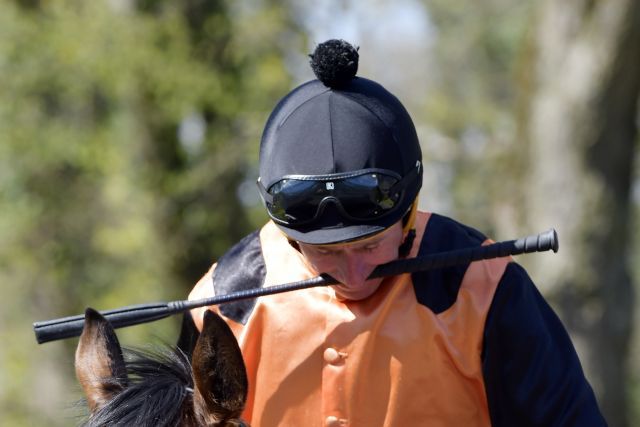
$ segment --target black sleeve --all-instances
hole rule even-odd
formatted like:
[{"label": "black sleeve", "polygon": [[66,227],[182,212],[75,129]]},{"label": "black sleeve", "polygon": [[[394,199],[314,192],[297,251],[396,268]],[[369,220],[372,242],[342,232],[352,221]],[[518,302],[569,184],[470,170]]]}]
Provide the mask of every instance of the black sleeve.
[{"label": "black sleeve", "polygon": [[511,426],[605,426],[606,422],[600,412],[592,389],[586,379],[574,348],[566,331],[559,319],[543,298],[523,268],[515,263],[510,263],[497,289],[486,321],[482,354],[483,370],[491,420],[494,427]]}]

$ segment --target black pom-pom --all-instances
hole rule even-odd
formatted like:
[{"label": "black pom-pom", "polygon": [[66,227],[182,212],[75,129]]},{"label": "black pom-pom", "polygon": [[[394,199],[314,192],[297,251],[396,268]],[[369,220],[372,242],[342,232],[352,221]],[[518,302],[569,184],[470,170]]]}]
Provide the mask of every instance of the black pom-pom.
[{"label": "black pom-pom", "polygon": [[358,48],[343,40],[332,39],[318,45],[313,53],[309,55],[311,67],[318,80],[330,88],[338,88],[344,85],[354,78],[357,72],[359,59]]}]

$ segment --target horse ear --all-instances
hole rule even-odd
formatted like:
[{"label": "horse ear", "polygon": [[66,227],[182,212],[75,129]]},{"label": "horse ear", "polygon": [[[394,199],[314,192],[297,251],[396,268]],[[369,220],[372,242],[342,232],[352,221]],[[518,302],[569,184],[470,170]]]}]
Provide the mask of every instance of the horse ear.
[{"label": "horse ear", "polygon": [[235,337],[229,327],[219,315],[207,310],[204,317],[204,325],[193,354],[193,374],[196,386],[194,401],[196,405],[204,403],[204,408],[198,412],[211,414],[211,422],[221,422],[240,417],[244,407],[247,395],[248,384],[246,371],[241,352]]},{"label": "horse ear", "polygon": [[193,320],[191,313],[188,311],[184,313],[179,337],[177,343],[177,348],[181,350],[187,356],[189,360],[192,360],[193,352],[198,338],[200,334]]},{"label": "horse ear", "polygon": [[112,326],[100,313],[90,307],[85,310],[85,322],[76,352],[75,359],[75,367],[77,379],[80,383],[87,398],[89,408],[92,414],[127,387],[127,374],[121,348]]}]

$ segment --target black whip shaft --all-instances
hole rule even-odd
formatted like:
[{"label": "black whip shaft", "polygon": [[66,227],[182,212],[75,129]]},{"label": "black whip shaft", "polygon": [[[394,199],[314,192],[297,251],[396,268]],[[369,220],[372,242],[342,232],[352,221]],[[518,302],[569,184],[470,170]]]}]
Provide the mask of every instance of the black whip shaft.
[{"label": "black whip shaft", "polygon": [[[499,242],[487,245],[438,253],[416,258],[402,259],[378,266],[369,277],[371,278],[385,277],[469,263],[475,261],[528,253],[552,250],[558,252],[558,240],[556,231],[552,229],[543,233],[515,240]],[[151,322],[195,308],[226,303],[284,292],[334,284],[338,282],[329,275],[322,275],[312,279],[231,293],[198,300],[149,303],[129,306],[100,312],[116,328]],[[37,342],[41,344],[56,340],[79,336],[84,326],[84,314],[45,321],[35,322],[33,326]]]},{"label": "black whip shaft", "polygon": [[398,260],[376,267],[370,278],[392,276],[404,273],[411,273],[465,264],[475,261],[509,256],[535,252],[550,251],[557,252],[559,247],[557,232],[553,228],[542,233],[514,240],[498,242],[486,245],[438,253],[416,258]]}]

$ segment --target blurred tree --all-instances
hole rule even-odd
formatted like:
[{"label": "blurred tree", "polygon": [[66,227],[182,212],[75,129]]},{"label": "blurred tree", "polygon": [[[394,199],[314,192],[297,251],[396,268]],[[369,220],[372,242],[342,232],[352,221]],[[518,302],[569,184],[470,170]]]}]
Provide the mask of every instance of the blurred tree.
[{"label": "blurred tree", "polygon": [[586,361],[608,422],[614,426],[632,425],[629,420],[628,389],[630,374],[629,350],[635,301],[629,267],[632,239],[632,206],[631,193],[634,159],[638,144],[638,105],[640,90],[640,2],[632,0],[598,1],[574,0],[548,0],[541,3],[533,39],[533,55],[530,67],[527,124],[529,167],[526,208],[529,222],[535,228],[555,224],[562,238],[562,251],[537,270],[554,293],[568,326],[588,356]]},{"label": "blurred tree", "polygon": [[640,3],[633,1],[548,0],[540,3],[494,0],[478,3],[425,0],[435,28],[434,56],[436,61],[427,78],[433,79],[423,117],[431,130],[424,139],[426,165],[442,162],[452,166],[432,179],[447,187],[438,194],[450,194],[451,214],[495,235],[512,236],[514,230],[540,231],[554,225],[561,236],[561,251],[558,255],[529,257],[521,259],[569,328],[611,425],[629,426],[628,390],[630,378],[629,344],[635,299],[627,261],[633,257],[631,187],[637,147],[638,94],[640,83],[640,62],[634,52],[640,51]]},{"label": "blurred tree", "polygon": [[[143,301],[184,298],[194,279],[202,275],[213,259],[253,227],[251,207],[243,205],[239,185],[253,175],[260,131],[269,109],[291,83],[284,63],[285,53],[304,46],[287,5],[268,1],[249,9],[243,1],[60,1],[50,2],[20,1],[0,3],[0,330],[0,340],[9,344],[0,348],[0,425],[68,425],[75,422],[62,410],[77,396],[72,369],[73,340],[36,346],[30,322],[81,312],[89,303],[100,310]],[[141,344],[153,333],[174,341],[175,322],[168,320],[122,331],[124,343]]]},{"label": "blurred tree", "polygon": [[[214,86],[191,89],[195,102],[179,111],[168,111],[161,101],[165,89],[153,82],[141,83],[134,113],[147,131],[141,147],[145,170],[145,186],[162,201],[156,212],[157,221],[168,241],[166,247],[175,248],[171,257],[173,269],[188,289],[208,269],[212,262],[253,226],[240,197],[238,187],[244,180],[254,180],[255,162],[262,122],[273,103],[289,86],[289,80],[283,72],[283,58],[287,51],[298,51],[304,45],[299,37],[286,37],[288,31],[294,36],[296,25],[283,4],[267,2],[262,9],[242,8],[242,4],[190,0],[178,4],[168,1],[139,1],[139,9],[161,21],[176,8],[185,26],[183,35],[190,46],[189,58],[172,58],[172,52],[164,52],[163,62],[178,60],[181,67],[190,67],[189,60],[197,62],[203,74],[214,77]],[[175,77],[183,79],[188,75],[190,80],[197,75],[197,70],[176,70]],[[158,63],[150,66],[160,69],[168,65]]]},{"label": "blurred tree", "polygon": [[449,214],[494,236],[512,236],[522,231],[520,215],[513,207],[524,202],[517,178],[521,173],[524,162],[518,127],[519,114],[515,106],[520,95],[517,79],[522,53],[522,47],[531,21],[532,1],[492,0],[481,2],[451,2],[443,0],[425,0],[434,28],[433,63],[424,73],[431,82],[425,97],[423,120],[428,129],[422,139],[426,165],[430,162],[437,173],[428,177],[424,192],[432,197],[434,193],[441,198],[434,204]]}]

